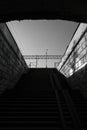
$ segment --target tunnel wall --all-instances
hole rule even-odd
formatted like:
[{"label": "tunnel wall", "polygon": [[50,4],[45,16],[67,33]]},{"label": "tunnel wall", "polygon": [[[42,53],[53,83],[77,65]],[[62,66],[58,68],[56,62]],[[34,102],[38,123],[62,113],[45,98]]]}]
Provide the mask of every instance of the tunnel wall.
[{"label": "tunnel wall", "polygon": [[8,88],[8,89],[13,87],[19,79],[22,74],[23,73],[27,70],[27,66],[21,53],[15,41],[8,28],[6,24],[5,23],[1,23],[0,26],[0,93],[1,95],[3,91],[7,88]]},{"label": "tunnel wall", "polygon": [[68,78],[67,79],[68,82],[72,88],[73,89],[80,89],[80,90],[84,97],[85,96],[87,99],[87,64],[86,66],[74,73],[73,75]]}]

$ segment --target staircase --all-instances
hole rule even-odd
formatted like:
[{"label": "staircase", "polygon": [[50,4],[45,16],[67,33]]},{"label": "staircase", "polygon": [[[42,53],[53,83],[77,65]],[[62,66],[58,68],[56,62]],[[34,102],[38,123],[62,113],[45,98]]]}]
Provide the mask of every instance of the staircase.
[{"label": "staircase", "polygon": [[[57,75],[53,74],[53,73],[52,69],[30,69],[28,73],[23,75],[20,80],[14,88],[9,90],[6,90],[0,98],[0,130],[67,130],[73,130],[77,129],[82,130],[86,130],[79,126],[79,124],[77,116],[75,116],[74,118],[73,114],[75,114],[77,115],[77,113],[73,112],[73,109],[71,109],[71,104],[65,95],[66,93],[61,87],[60,81],[57,80]],[[74,100],[73,93],[71,96],[73,99],[72,101],[74,102]]]},{"label": "staircase", "polygon": [[3,101],[0,101],[0,130],[18,130],[47,130],[45,129],[52,130],[56,130],[57,127],[61,127],[61,122],[58,122],[58,114],[57,107],[56,103],[55,98],[10,98],[6,99],[3,99]]}]

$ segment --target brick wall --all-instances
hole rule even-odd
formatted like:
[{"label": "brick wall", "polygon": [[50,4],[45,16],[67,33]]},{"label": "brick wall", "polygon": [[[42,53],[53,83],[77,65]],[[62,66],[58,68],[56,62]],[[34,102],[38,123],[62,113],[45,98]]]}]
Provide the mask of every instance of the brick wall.
[{"label": "brick wall", "polygon": [[16,43],[9,30],[6,24],[2,23],[4,24],[0,24],[0,95],[6,88],[10,88],[14,86],[19,79],[22,74],[23,73],[27,70],[27,66],[19,49]]}]

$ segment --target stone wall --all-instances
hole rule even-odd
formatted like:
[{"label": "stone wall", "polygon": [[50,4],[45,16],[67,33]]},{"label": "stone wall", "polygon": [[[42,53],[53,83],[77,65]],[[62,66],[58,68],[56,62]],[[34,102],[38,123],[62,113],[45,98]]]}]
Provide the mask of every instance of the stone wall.
[{"label": "stone wall", "polygon": [[12,88],[16,83],[19,79],[22,74],[27,70],[27,66],[21,53],[16,43],[9,30],[6,24],[2,23],[1,25],[0,23],[0,94],[7,88]]}]

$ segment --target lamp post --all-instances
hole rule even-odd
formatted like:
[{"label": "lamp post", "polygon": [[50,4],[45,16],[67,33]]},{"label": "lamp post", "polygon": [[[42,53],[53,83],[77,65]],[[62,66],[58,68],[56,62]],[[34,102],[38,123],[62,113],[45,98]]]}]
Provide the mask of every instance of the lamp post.
[{"label": "lamp post", "polygon": [[47,67],[47,53],[48,49],[46,49],[46,69]]}]

